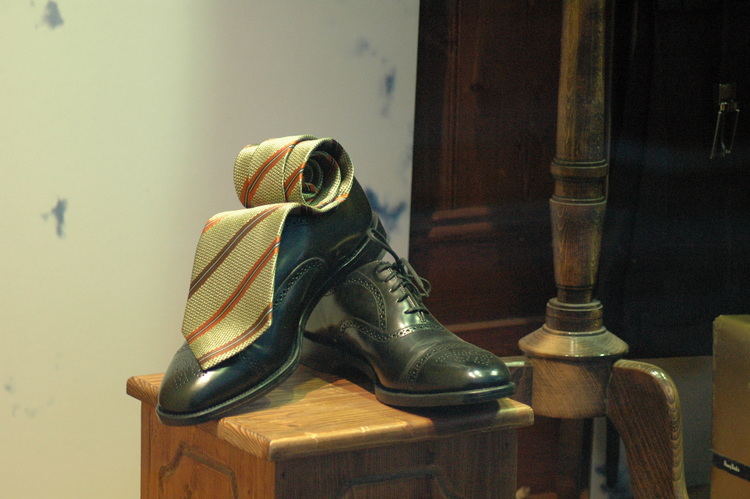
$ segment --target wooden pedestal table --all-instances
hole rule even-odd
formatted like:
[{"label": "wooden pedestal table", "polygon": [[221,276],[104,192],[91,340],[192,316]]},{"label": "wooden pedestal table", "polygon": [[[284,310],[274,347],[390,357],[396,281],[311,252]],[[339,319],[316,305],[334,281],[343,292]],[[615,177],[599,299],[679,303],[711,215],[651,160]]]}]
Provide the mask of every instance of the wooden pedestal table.
[{"label": "wooden pedestal table", "polygon": [[132,377],[127,381],[127,393],[142,402],[141,497],[146,498],[251,498],[418,497],[513,498],[515,491],[517,445],[515,428],[533,424],[533,414],[530,406],[508,399],[472,406],[404,411],[379,403],[366,386],[301,367],[292,378],[264,397],[243,408],[244,413],[195,426],[169,427],[158,422],[154,410],[162,374]]}]

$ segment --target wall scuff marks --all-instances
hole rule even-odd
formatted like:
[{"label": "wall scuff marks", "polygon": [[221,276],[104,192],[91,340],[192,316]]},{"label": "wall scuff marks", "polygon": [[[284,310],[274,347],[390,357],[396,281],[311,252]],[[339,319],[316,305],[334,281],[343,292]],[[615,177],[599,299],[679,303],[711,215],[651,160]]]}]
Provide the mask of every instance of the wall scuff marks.
[{"label": "wall scuff marks", "polygon": [[54,29],[62,25],[64,21],[61,15],[57,2],[52,1],[48,1],[45,7],[45,11],[42,20],[50,29]]},{"label": "wall scuff marks", "polygon": [[58,198],[56,205],[47,213],[42,214],[42,219],[47,220],[51,214],[54,218],[56,223],[56,232],[58,237],[62,239],[66,235],[64,234],[65,214],[67,207],[68,203],[66,199],[62,199]]}]

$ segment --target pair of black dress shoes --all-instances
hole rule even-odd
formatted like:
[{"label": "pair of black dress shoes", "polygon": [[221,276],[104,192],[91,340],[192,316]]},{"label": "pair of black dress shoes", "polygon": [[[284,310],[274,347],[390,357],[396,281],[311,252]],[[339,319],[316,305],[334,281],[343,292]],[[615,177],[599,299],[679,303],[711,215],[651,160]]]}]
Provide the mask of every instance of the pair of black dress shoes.
[{"label": "pair of black dress shoes", "polygon": [[[258,339],[243,351],[207,370],[202,370],[187,344],[178,350],[168,368],[161,385],[156,412],[161,422],[168,425],[193,425],[232,414],[249,402],[264,395],[287,379],[298,366],[304,345],[306,363],[320,370],[327,370],[341,364],[354,367],[372,379],[377,399],[389,405],[412,407],[456,405],[488,401],[511,395],[515,389],[505,364],[493,354],[460,339],[443,327],[429,312],[421,300],[427,292],[424,281],[388,246],[385,232],[356,180],[347,200],[331,211],[321,214],[292,214],[287,218],[279,248],[274,286],[273,323]],[[393,262],[379,259],[387,252],[391,254]]]}]

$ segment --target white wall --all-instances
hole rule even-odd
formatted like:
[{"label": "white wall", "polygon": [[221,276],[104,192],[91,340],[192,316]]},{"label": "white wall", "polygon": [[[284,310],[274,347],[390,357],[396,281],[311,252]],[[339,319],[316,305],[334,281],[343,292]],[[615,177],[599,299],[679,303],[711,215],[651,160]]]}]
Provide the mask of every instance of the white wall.
[{"label": "white wall", "polygon": [[321,0],[314,2],[278,0],[119,2],[61,0],[56,4],[32,0],[0,4],[0,276],[3,361],[0,365],[0,489],[3,497],[138,497],[139,483],[139,403],[125,395],[125,380],[132,375],[163,371],[182,340],[179,332],[195,245],[203,223],[216,212],[240,208],[230,179],[235,156],[244,145],[277,136],[304,133],[337,138],[353,157],[356,175],[390,209],[408,203],[390,224],[395,247],[406,257],[417,36],[418,0]]}]

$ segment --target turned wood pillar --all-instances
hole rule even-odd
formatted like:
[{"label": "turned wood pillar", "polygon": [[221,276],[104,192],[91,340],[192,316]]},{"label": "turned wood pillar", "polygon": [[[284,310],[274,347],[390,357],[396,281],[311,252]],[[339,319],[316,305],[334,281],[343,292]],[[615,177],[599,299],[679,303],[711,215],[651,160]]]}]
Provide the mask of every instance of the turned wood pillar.
[{"label": "turned wood pillar", "polygon": [[555,181],[554,193],[550,201],[555,275],[557,296],[548,301],[544,326],[520,340],[519,346],[532,361],[534,368],[532,395],[534,411],[540,415],[562,418],[587,418],[605,414],[606,390],[613,363],[627,351],[628,345],[604,328],[601,304],[594,296],[606,202],[606,186],[608,170],[606,129],[605,86],[606,0],[564,0],[556,148],[550,169]]}]

